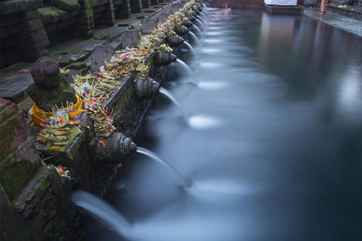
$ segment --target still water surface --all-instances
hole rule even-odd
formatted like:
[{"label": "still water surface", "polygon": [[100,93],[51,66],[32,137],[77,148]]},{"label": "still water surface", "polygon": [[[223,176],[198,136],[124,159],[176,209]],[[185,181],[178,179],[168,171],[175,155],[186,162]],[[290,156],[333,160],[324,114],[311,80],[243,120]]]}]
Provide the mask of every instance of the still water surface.
[{"label": "still water surface", "polygon": [[[131,240],[175,241],[362,241],[362,54],[361,49],[362,39],[306,17],[282,16],[270,16],[260,11],[242,10],[227,11],[209,8],[208,13],[208,23],[195,51],[196,56],[190,66],[196,71],[188,78],[198,82],[197,86],[184,84],[166,86],[178,99],[183,111],[195,125],[186,125],[176,108],[172,106],[154,111],[154,115],[159,115],[163,118],[150,118],[139,140],[163,159],[168,161],[182,173],[193,180],[195,187],[187,191],[178,188],[177,179],[165,168],[141,157],[133,159],[126,176],[119,181],[119,188],[114,189],[112,204],[137,228],[137,236]],[[92,222],[88,229],[89,240],[110,241],[123,240],[114,232],[96,222]]]}]

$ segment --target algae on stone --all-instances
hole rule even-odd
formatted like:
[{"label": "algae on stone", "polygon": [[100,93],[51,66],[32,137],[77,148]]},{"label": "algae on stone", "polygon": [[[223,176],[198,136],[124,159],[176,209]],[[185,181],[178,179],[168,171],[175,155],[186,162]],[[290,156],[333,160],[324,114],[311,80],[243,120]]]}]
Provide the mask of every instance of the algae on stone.
[{"label": "algae on stone", "polygon": [[42,20],[45,24],[58,21],[62,16],[66,15],[66,13],[65,11],[55,7],[43,7],[45,8],[40,8],[37,10]]},{"label": "algae on stone", "polygon": [[11,201],[15,200],[27,183],[32,179],[39,167],[39,166],[26,160],[20,161],[12,161],[3,161],[0,166],[0,184],[2,185],[10,200]]},{"label": "algae on stone", "polygon": [[79,0],[55,0],[54,3],[55,6],[62,10],[67,11],[78,11],[80,8]]}]

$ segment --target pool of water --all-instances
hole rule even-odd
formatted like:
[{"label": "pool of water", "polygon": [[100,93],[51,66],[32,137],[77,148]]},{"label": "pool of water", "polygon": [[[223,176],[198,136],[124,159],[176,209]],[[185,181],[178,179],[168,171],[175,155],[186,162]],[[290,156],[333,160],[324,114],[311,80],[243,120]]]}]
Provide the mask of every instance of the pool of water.
[{"label": "pool of water", "polygon": [[189,78],[198,84],[169,84],[165,86],[175,96],[182,107],[182,111],[171,105],[153,112],[158,118],[150,118],[141,134],[138,141],[169,162],[184,175],[193,180],[193,189],[183,190],[177,186],[179,181],[170,171],[147,158],[139,157],[133,159],[126,175],[120,179],[113,192],[112,204],[134,227],[134,234],[124,238],[97,222],[91,222],[87,231],[89,240],[110,241],[122,240],[155,241],[362,241],[362,54],[361,49],[362,39],[303,16],[271,16],[257,10],[228,10],[208,8],[208,23],[198,45],[195,49],[196,57],[190,65],[194,72]]}]

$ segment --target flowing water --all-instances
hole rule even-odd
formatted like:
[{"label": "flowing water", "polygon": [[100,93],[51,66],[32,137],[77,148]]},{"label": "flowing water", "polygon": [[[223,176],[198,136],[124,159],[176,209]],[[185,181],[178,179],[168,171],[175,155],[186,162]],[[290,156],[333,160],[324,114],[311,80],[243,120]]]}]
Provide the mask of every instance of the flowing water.
[{"label": "flowing water", "polygon": [[184,177],[184,175],[180,173],[177,169],[168,162],[163,160],[156,155],[156,154],[149,150],[145,148],[139,147],[137,147],[137,153],[144,155],[161,164],[164,166],[174,174],[176,178],[178,178],[181,183],[183,188],[187,188],[191,187],[192,183],[188,178]]},{"label": "flowing water", "polygon": [[87,210],[90,214],[94,215],[97,219],[104,223],[111,229],[117,233],[121,237],[128,235],[131,231],[131,225],[127,222],[125,218],[119,214],[120,213],[108,204],[95,196],[89,193],[82,191],[78,191],[72,194],[72,199],[73,203],[82,209]]},{"label": "flowing water", "polygon": [[162,87],[161,86],[159,90],[160,94],[161,94],[167,98],[176,106],[181,109],[181,105],[180,104],[172,94],[166,89]]},{"label": "flowing water", "polygon": [[87,241],[119,241],[124,240],[153,241],[362,241],[362,74],[361,39],[352,35],[306,17],[269,15],[257,10],[228,10],[215,8],[208,10],[207,18],[208,22],[199,45],[195,48],[196,56],[191,64],[197,67],[191,77],[199,81],[200,86],[177,85],[171,90],[177,99],[182,100],[182,108],[193,117],[193,125],[209,128],[194,129],[175,121],[173,110],[163,108],[164,118],[156,121],[149,120],[137,141],[159,155],[185,176],[192,178],[195,188],[188,193],[177,188],[178,181],[170,171],[160,168],[137,155],[129,164],[128,172],[118,181],[127,187],[127,192],[114,191],[112,200],[116,209],[133,223],[132,234],[125,239],[120,238],[119,234],[94,222],[89,225]]},{"label": "flowing water", "polygon": [[176,63],[183,69],[183,73],[184,75],[188,75],[192,74],[192,70],[191,69],[185,62],[180,59],[176,59]]},{"label": "flowing water", "polygon": [[189,43],[186,41],[184,41],[184,43],[187,47],[189,52],[191,52],[188,54],[192,54],[190,55],[195,56],[195,53],[193,48],[190,43]]},{"label": "flowing water", "polygon": [[196,33],[193,33],[190,29],[188,33],[188,34],[190,38],[190,42],[194,45],[198,45],[199,43],[199,38],[194,34]]},{"label": "flowing water", "polygon": [[194,34],[199,38],[201,38],[202,34],[201,30],[199,29],[197,25],[192,25],[191,29]]}]

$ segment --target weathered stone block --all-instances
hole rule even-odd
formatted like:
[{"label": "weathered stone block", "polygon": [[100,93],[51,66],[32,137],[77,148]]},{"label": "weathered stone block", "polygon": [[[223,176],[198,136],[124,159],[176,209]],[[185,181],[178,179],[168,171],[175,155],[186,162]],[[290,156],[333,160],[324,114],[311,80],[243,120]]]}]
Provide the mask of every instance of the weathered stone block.
[{"label": "weathered stone block", "polygon": [[2,185],[10,200],[14,200],[32,177],[38,168],[38,164],[36,162],[37,156],[32,151],[27,138],[24,122],[15,104],[12,103],[3,99],[0,99],[0,136],[2,137],[0,140],[0,184]]},{"label": "weathered stone block", "polygon": [[0,184],[0,241],[19,241],[30,240],[31,235],[29,230],[29,226],[24,221],[15,211],[15,210],[9,201],[6,194]]},{"label": "weathered stone block", "polygon": [[65,238],[64,235],[73,235],[65,233],[67,229],[68,224],[67,210],[69,210],[69,198],[70,192],[66,191],[64,183],[61,178],[56,172],[54,168],[42,167],[36,174],[16,200],[15,207],[18,213],[26,220],[30,222],[33,235],[36,237],[36,241],[65,240],[71,240]]}]

